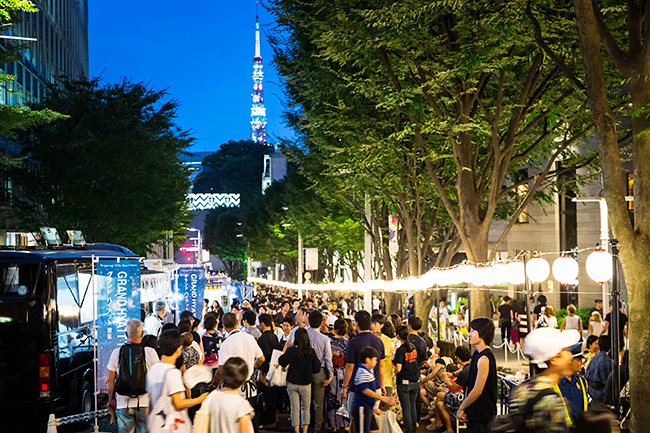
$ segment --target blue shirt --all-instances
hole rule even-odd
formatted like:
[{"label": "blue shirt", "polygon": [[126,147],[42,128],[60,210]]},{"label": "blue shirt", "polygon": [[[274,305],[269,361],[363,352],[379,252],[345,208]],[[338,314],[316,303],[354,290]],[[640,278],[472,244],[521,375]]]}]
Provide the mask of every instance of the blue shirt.
[{"label": "blue shirt", "polygon": [[604,397],[607,378],[612,370],[612,361],[607,353],[601,351],[594,356],[588,366],[585,376],[587,379],[602,384],[604,388],[597,390],[592,387],[588,387],[589,394],[593,399],[602,400]]},{"label": "blue shirt", "polygon": [[[364,360],[360,359],[360,354],[363,348],[368,347],[372,347],[376,349],[379,355],[377,364],[373,370],[373,374],[375,378],[375,390],[381,388],[382,385],[380,381],[380,369],[384,363],[382,361],[385,357],[385,350],[384,345],[381,339],[368,331],[364,331],[359,333],[349,340],[346,355],[346,364],[354,364],[355,368],[353,372],[353,378],[356,377],[357,365],[360,365]],[[353,380],[348,385],[351,392],[356,392],[356,386]]]},{"label": "blue shirt", "polygon": [[353,405],[361,407],[370,408],[374,407],[375,399],[364,394],[363,391],[369,389],[372,391],[376,391],[375,384],[375,377],[372,371],[371,371],[363,365],[359,363],[354,379],[355,391]]},{"label": "blue shirt", "polygon": [[588,388],[586,380],[581,376],[575,373],[569,380],[565,377],[561,378],[558,385],[561,393],[564,398],[569,401],[573,415],[576,417],[580,415],[584,412],[585,404],[585,397]]}]

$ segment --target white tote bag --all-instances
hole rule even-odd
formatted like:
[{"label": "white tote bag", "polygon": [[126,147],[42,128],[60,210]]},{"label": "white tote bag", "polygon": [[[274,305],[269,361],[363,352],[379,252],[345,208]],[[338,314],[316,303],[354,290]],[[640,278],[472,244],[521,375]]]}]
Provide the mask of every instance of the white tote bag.
[{"label": "white tote bag", "polygon": [[161,394],[149,416],[148,429],[148,433],[192,433],[192,424],[186,409],[179,411],[174,407],[171,396],[169,393],[167,376],[172,369],[169,369],[165,375],[165,380],[163,384]]},{"label": "white tote bag", "polygon": [[379,426],[379,433],[403,433],[397,421],[395,412],[390,411],[383,411],[377,418]]},{"label": "white tote bag", "polygon": [[283,367],[279,365],[279,357],[284,353],[279,350],[273,350],[273,351],[269,365],[269,371],[266,377],[267,381],[273,386],[281,387],[286,386],[286,382],[287,372],[288,367]]}]

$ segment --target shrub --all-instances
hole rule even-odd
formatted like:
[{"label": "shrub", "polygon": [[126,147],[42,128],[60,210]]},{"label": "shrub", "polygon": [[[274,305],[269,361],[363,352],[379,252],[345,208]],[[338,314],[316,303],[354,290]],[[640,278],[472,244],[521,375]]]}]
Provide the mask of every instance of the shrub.
[{"label": "shrub", "polygon": [[[590,308],[585,308],[583,309],[578,309],[575,314],[581,318],[583,325],[583,329],[588,329],[591,310]],[[563,320],[568,314],[566,309],[559,309],[555,311],[558,324],[558,329],[561,325]]]}]

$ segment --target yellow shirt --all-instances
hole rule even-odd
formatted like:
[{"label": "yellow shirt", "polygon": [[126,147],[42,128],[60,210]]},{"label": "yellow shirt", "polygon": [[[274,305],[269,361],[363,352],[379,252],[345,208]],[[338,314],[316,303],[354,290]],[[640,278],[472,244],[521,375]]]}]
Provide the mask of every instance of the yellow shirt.
[{"label": "yellow shirt", "polygon": [[393,387],[393,372],[392,357],[393,355],[392,342],[390,338],[382,333],[378,335],[382,341],[384,345],[385,352],[384,365],[384,387]]}]

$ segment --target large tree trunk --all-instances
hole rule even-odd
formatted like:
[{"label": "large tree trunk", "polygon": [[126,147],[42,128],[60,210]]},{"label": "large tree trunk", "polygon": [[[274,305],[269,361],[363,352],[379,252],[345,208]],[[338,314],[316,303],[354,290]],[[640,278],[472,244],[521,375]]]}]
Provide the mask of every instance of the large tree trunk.
[{"label": "large tree trunk", "polygon": [[391,292],[384,292],[383,295],[385,299],[386,313],[388,315],[392,314],[397,313],[401,310],[401,296],[399,293]]},{"label": "large tree trunk", "polygon": [[416,316],[420,317],[423,323],[422,330],[427,331],[428,327],[428,321],[429,313],[433,305],[434,298],[434,294],[431,288],[427,290],[419,291],[415,293],[415,308]]},{"label": "large tree trunk", "polygon": [[[616,117],[609,106],[598,26],[592,0],[574,0],[580,43],[585,71],[588,100],[598,145],[604,180],[604,189],[613,231],[621,246],[620,256],[628,289],[630,350],[629,356],[631,407],[631,430],[636,433],[645,432],[650,424],[650,411],[646,410],[650,405],[650,372],[645,365],[650,355],[650,329],[646,324],[647,312],[650,308],[650,241],[649,235],[650,215],[647,209],[650,204],[648,188],[650,184],[650,137],[639,133],[648,129],[647,113],[642,113],[637,119],[633,119],[634,145],[634,177],[635,223],[633,227],[630,221],[625,200],[625,192],[618,142]],[[633,104],[632,110],[647,109],[650,99],[650,91],[647,86],[650,56],[646,51],[631,50],[630,57],[637,56],[628,73]],[[617,62],[620,68],[630,66],[630,59],[625,58],[625,62]],[[636,20],[639,16],[628,16],[628,20]]]}]

